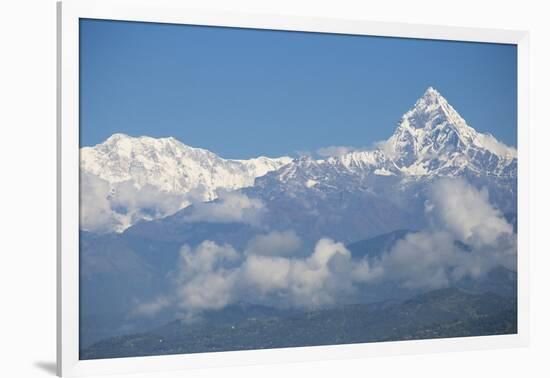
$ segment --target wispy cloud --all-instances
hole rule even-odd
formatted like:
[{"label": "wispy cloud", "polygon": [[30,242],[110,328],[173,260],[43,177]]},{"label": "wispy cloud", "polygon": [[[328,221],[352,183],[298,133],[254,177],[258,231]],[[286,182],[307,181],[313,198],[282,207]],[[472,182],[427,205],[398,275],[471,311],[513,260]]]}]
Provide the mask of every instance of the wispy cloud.
[{"label": "wispy cloud", "polygon": [[328,147],[324,147],[320,148],[316,151],[319,156],[324,157],[338,157],[357,150],[359,149],[357,147],[347,146],[326,146]]},{"label": "wispy cloud", "polygon": [[184,219],[188,222],[201,222],[224,223],[244,223],[252,225],[259,225],[262,217],[266,210],[265,206],[260,199],[252,198],[238,191],[231,192],[222,190],[218,192],[218,199],[210,202],[198,202],[189,208],[189,212]]}]

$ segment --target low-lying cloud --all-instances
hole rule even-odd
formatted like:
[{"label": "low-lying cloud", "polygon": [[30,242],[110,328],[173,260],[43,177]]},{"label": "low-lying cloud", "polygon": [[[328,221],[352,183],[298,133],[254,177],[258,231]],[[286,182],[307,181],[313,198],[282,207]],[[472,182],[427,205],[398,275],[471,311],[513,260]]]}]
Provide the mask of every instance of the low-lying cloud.
[{"label": "low-lying cloud", "polygon": [[382,255],[375,263],[375,267],[381,271],[380,279],[395,281],[408,288],[439,288],[448,286],[466,277],[477,279],[495,267],[500,266],[516,271],[517,239],[512,227],[498,210],[490,204],[488,194],[485,189],[478,190],[462,179],[441,179],[433,184],[426,205],[426,212],[432,223],[431,229],[409,234],[397,242],[393,248]]},{"label": "low-lying cloud", "polygon": [[[301,239],[291,230],[270,232],[253,237],[241,252],[232,246],[207,240],[195,247],[185,245],[181,248],[179,264],[171,275],[175,289],[169,304],[184,314],[192,316],[205,310],[219,309],[239,301],[253,302],[278,307],[314,308],[333,304],[353,297],[359,289],[370,290],[371,284],[390,283],[409,289],[432,289],[446,287],[467,277],[477,279],[499,265],[515,271],[517,243],[512,227],[498,210],[491,206],[487,192],[475,188],[462,180],[439,180],[432,185],[426,204],[426,213],[432,224],[429,229],[408,234],[377,258],[354,259],[351,253],[343,244],[328,238],[321,238],[310,253],[304,253]],[[166,301],[157,301],[148,306],[142,305],[144,313],[165,308]],[[228,212],[209,209],[209,214],[224,215]],[[248,204],[251,199],[240,197],[241,203]],[[258,210],[260,205],[251,205]],[[243,220],[242,214],[236,218]]]},{"label": "low-lying cloud", "polygon": [[113,213],[108,197],[110,189],[108,182],[94,175],[88,174],[83,172],[80,176],[80,228],[87,231],[104,232],[111,230],[120,225],[120,222]]},{"label": "low-lying cloud", "polygon": [[112,232],[121,232],[140,219],[152,219],[161,218],[172,214],[186,206],[193,197],[193,192],[185,195],[162,191],[150,185],[146,185],[138,188],[133,181],[129,180],[111,185],[106,181],[93,174],[82,172],[80,179],[80,228],[84,230],[101,233]]},{"label": "low-lying cloud", "polygon": [[217,200],[209,202],[198,202],[189,208],[189,214],[186,215],[185,220],[189,222],[234,223],[243,223],[255,226],[259,225],[262,217],[266,210],[265,206],[261,200],[249,197],[243,193],[236,191],[231,192],[225,191],[219,191]]},{"label": "low-lying cloud", "polygon": [[240,258],[240,254],[231,246],[226,244],[220,245],[211,241],[205,241],[194,249],[185,244],[181,249],[178,268],[173,276],[177,287],[176,292],[177,306],[183,309],[195,311],[200,310],[221,308],[228,304],[233,298],[233,289],[236,278],[232,264]]},{"label": "low-lying cloud", "polygon": [[[187,316],[191,316],[202,311],[220,309],[231,303],[242,301],[252,301],[278,307],[314,308],[335,303],[343,295],[352,294],[354,282],[367,282],[375,275],[369,270],[368,261],[354,262],[350,252],[344,245],[327,238],[318,241],[314,249],[307,257],[299,258],[289,256],[290,251],[296,251],[302,243],[293,231],[274,232],[254,237],[243,252],[239,252],[227,244],[219,244],[208,240],[201,243],[195,248],[185,245],[181,248],[178,267],[170,276],[176,288],[171,300],[174,307]],[[138,313],[149,315],[153,312],[163,310],[166,303],[163,299],[141,304]],[[276,253],[274,246],[282,246],[281,250]]]},{"label": "low-lying cloud", "polygon": [[495,245],[503,237],[508,237],[513,234],[513,228],[504,218],[501,212],[490,204],[488,191],[484,189],[478,190],[464,180],[443,179],[436,182],[431,188],[429,201],[427,205],[427,211],[432,213],[435,218],[436,224],[452,233],[457,240],[472,246]]},{"label": "low-lying cloud", "polygon": [[217,199],[209,202],[205,202],[208,196],[204,189],[200,187],[183,194],[163,191],[151,185],[137,186],[132,180],[111,184],[95,175],[83,172],[80,178],[80,226],[82,230],[100,233],[115,232],[121,232],[142,219],[149,220],[162,218],[173,214],[180,210],[189,206],[189,212],[184,219],[188,222],[237,223],[244,223],[257,226],[261,223],[261,219],[266,210],[262,200],[251,198],[240,192],[221,190],[213,194]]}]

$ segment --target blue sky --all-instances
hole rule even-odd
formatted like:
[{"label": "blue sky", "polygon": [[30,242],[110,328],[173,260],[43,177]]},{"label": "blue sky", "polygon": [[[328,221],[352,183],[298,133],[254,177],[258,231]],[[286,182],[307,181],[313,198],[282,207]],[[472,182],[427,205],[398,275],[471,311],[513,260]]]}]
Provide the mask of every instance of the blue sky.
[{"label": "blue sky", "polygon": [[96,145],[118,131],[134,136],[146,135],[156,137],[172,136],[189,145],[206,148],[226,158],[246,158],[260,155],[275,156],[294,154],[298,151],[314,151],[323,146],[338,145],[364,147],[389,137],[403,113],[408,110],[430,85],[435,87],[475,129],[491,133],[507,144],[515,146],[517,142],[517,58],[515,46],[505,45],[326,34],[92,20],[80,20],[80,54],[81,146]]}]

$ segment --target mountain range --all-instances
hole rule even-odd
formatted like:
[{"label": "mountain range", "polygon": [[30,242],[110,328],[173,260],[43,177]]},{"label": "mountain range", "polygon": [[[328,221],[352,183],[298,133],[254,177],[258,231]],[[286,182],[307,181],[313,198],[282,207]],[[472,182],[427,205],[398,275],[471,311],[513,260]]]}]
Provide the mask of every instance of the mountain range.
[{"label": "mountain range", "polygon": [[393,135],[370,150],[354,151],[342,155],[319,159],[308,156],[293,158],[287,156],[275,158],[259,157],[246,160],[225,159],[207,150],[188,146],[172,138],[131,137],[123,134],[115,134],[97,146],[81,148],[81,166],[83,193],[90,192],[99,194],[83,196],[84,215],[81,220],[81,229],[96,232],[121,232],[141,220],[161,219],[197,202],[212,201],[218,197],[220,192],[255,187],[264,194],[281,192],[302,193],[345,191],[346,186],[356,191],[375,192],[382,183],[391,183],[391,187],[406,189],[420,182],[426,182],[438,177],[467,177],[481,185],[487,184],[498,189],[493,191],[493,196],[508,211],[516,206],[512,200],[504,204],[503,192],[514,194],[517,175],[517,150],[496,140],[492,135],[481,133],[470,127],[440,93],[430,87],[411,109],[403,115]]}]

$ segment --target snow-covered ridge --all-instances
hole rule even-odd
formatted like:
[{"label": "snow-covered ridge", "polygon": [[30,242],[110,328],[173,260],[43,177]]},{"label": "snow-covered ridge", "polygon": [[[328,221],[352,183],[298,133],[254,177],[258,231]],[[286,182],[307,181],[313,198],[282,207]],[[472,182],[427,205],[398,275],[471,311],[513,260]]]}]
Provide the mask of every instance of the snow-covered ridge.
[{"label": "snow-covered ridge", "polygon": [[260,157],[247,160],[238,160],[224,159],[205,149],[197,148],[186,145],[174,138],[131,137],[124,134],[114,134],[102,143],[92,147],[83,147],[80,152],[81,164],[81,171],[93,174],[110,183],[115,183],[132,180],[137,189],[149,184],[167,192],[183,193],[202,186],[210,195],[218,188],[233,189],[253,185],[254,179],[291,162],[292,158],[286,157],[276,158]]},{"label": "snow-covered ridge", "polygon": [[83,204],[83,209],[90,209],[89,217],[81,220],[82,228],[88,230],[121,231],[141,219],[150,219],[164,217],[187,206],[194,201],[208,201],[217,198],[219,190],[233,190],[253,185],[255,179],[292,161],[290,157],[270,158],[263,156],[247,160],[237,160],[225,159],[207,150],[188,146],[173,138],[132,137],[124,134],[114,134],[102,143],[92,147],[83,147],[80,151],[80,160],[81,172],[85,179],[80,185],[88,184],[81,192],[85,193],[101,190],[100,199],[104,195],[108,198],[100,214],[102,221],[98,223],[97,210],[98,197],[83,196],[84,200],[88,197],[93,203]]}]

